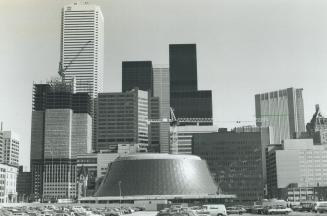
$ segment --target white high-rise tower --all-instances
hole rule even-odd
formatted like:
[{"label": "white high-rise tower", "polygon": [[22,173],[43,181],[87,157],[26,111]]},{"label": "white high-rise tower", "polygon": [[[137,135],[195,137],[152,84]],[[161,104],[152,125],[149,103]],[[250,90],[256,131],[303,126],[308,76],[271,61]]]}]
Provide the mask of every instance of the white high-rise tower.
[{"label": "white high-rise tower", "polygon": [[62,23],[61,46],[61,59],[59,72],[65,82],[72,81],[72,80],[76,83],[75,90],[77,92],[89,92],[92,98],[96,98],[98,92],[103,92],[104,46],[104,19],[100,7],[95,5],[90,5],[87,3],[76,3],[65,6],[62,11]]}]

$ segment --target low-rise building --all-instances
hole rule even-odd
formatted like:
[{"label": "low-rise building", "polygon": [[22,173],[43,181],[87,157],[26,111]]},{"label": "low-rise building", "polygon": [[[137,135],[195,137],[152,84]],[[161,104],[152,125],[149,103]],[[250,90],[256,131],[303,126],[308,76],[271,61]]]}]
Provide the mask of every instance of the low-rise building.
[{"label": "low-rise building", "polygon": [[18,170],[18,168],[12,165],[0,164],[0,203],[13,203],[17,202],[16,182],[17,178]]},{"label": "low-rise building", "polygon": [[31,172],[24,172],[23,166],[19,166],[19,170],[18,172],[16,188],[17,194],[17,201],[20,202],[28,202],[31,193],[32,181],[31,183],[32,177]]},{"label": "low-rise building", "polygon": [[142,148],[139,147],[142,145],[134,144],[118,144],[117,153],[113,153],[109,151],[101,151],[98,153],[82,154],[77,156],[77,173],[79,173],[81,169],[85,169],[87,173],[87,178],[86,195],[91,197],[95,191],[97,185],[97,181],[102,177],[104,177],[107,172],[110,163],[120,156],[127,155],[131,153],[142,152]]},{"label": "low-rise building", "polygon": [[255,201],[263,199],[266,194],[266,159],[265,150],[267,146],[273,143],[270,127],[264,128],[252,127],[251,130],[248,126],[247,128],[238,128],[232,131],[219,130],[221,132],[194,134],[193,137],[192,148],[193,154],[198,156],[207,161],[211,174],[219,187],[221,193],[228,194],[236,194],[238,203],[252,203]]},{"label": "low-rise building", "polygon": [[278,198],[292,201],[311,200],[323,196],[317,191],[323,191],[322,188],[327,187],[327,146],[323,145],[314,145],[312,139],[290,139],[285,141],[280,145],[272,146],[268,148],[267,155],[268,190],[268,194],[270,198]]},{"label": "low-rise building", "polygon": [[178,141],[177,150],[176,154],[192,154],[192,140],[193,134],[207,133],[216,132],[218,131],[218,127],[217,126],[207,125],[186,125],[184,126],[178,126],[177,129],[178,134],[177,137]]}]

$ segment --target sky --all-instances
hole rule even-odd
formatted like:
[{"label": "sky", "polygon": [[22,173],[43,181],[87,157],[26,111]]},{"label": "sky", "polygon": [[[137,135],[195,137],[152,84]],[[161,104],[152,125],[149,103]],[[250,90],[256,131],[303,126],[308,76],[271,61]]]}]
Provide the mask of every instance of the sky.
[{"label": "sky", "polygon": [[[254,94],[292,87],[303,88],[305,121],[308,122],[314,112],[314,105],[319,103],[323,114],[327,112],[327,1],[323,0],[152,0],[89,0],[89,4],[95,4],[101,6],[105,21],[105,52],[104,91],[109,92],[121,92],[121,62],[125,60],[152,60],[153,64],[169,64],[168,45],[172,43],[197,43],[198,82],[199,90],[213,90],[213,115],[215,123],[220,127],[231,127],[243,125],[234,122],[255,120]],[[33,82],[44,82],[57,76],[59,62],[61,9],[65,5],[75,2],[71,0],[0,0],[0,48],[0,121],[4,121],[4,130],[13,130],[21,136],[20,163],[25,166],[29,166],[32,103],[32,90]]]}]

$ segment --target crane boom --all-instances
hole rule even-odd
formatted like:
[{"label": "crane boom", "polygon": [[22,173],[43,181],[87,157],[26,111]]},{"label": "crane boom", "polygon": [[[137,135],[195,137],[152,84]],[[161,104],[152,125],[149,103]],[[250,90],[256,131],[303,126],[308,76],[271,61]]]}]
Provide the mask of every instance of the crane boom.
[{"label": "crane boom", "polygon": [[82,52],[91,41],[90,40],[85,43],[83,45],[80,50],[70,61],[65,67],[63,67],[63,63],[61,60],[59,63],[59,69],[58,71],[59,75],[63,77],[64,75],[64,74],[68,68],[69,67],[70,67],[73,62],[74,61],[79,57]]}]

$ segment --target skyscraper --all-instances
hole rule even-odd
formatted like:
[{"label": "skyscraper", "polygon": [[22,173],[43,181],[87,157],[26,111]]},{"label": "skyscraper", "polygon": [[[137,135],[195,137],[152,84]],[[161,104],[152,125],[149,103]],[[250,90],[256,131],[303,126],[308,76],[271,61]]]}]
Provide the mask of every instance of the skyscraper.
[{"label": "skyscraper", "polygon": [[298,137],[303,132],[305,132],[304,113],[304,109],[302,93],[303,89],[286,88],[281,90],[264,93],[255,95],[255,100],[256,118],[261,120],[256,125],[266,127],[270,126],[273,127],[274,135],[274,141],[279,144],[285,139],[293,138]]},{"label": "skyscraper", "polygon": [[[196,44],[169,44],[169,59],[170,81],[170,104],[174,111],[176,118],[212,118],[212,94],[210,90],[204,90],[198,91],[197,82],[197,65]],[[213,123],[207,123],[210,125]]]},{"label": "skyscraper", "polygon": [[155,97],[159,97],[160,105],[160,117],[163,118],[169,118],[170,116],[170,85],[169,72],[169,68],[167,67],[160,66],[156,65],[153,69],[153,96]]},{"label": "skyscraper", "polygon": [[200,90],[202,91],[182,92],[171,92],[171,102],[172,106],[174,109],[175,116],[179,118],[212,118],[212,94],[211,90]]},{"label": "skyscraper", "polygon": [[[156,65],[153,69],[153,96],[159,98],[159,110],[160,110],[158,119],[169,119],[170,117],[170,88],[169,69],[168,67]],[[159,149],[155,152],[167,153],[169,152],[170,132],[170,124],[166,122],[163,122],[159,123],[151,123],[151,127],[158,127],[159,135]],[[148,143],[150,144],[148,145],[152,144],[154,143]]]},{"label": "skyscraper", "polygon": [[61,48],[60,68],[59,72],[65,82],[74,82],[74,92],[88,92],[93,100],[94,99],[92,106],[93,130],[93,148],[95,148],[97,134],[96,127],[96,118],[97,94],[103,91],[104,56],[104,19],[100,7],[95,5],[90,5],[87,3],[76,3],[65,6],[62,11]]},{"label": "skyscraper", "polygon": [[170,80],[170,88],[171,92],[198,91],[197,84],[197,63],[196,48],[196,44],[169,44],[169,58]]},{"label": "skyscraper", "polygon": [[70,81],[74,79],[76,83],[76,92],[86,92],[90,93],[92,98],[97,98],[97,93],[103,91],[104,39],[104,19],[100,7],[94,5],[74,3],[70,5],[65,6],[62,11],[62,23],[61,46],[61,71],[60,71],[64,81]]},{"label": "skyscraper", "polygon": [[73,198],[76,194],[75,176],[76,168],[76,155],[91,152],[92,137],[91,98],[89,93],[74,93],[74,88],[73,83],[66,83],[59,81],[53,81],[46,84],[34,84],[33,93],[32,127],[31,136],[31,162],[32,190],[33,194],[36,199],[41,197],[45,200],[50,200],[54,198]]},{"label": "skyscraper", "polygon": [[148,117],[148,92],[135,89],[133,90],[121,93],[100,93],[98,100],[97,130],[98,130],[97,150],[112,150],[113,152],[117,151],[118,144],[141,144],[145,149],[148,145],[148,127],[147,123]]},{"label": "skyscraper", "polygon": [[139,90],[147,91],[151,93],[150,95],[152,95],[152,62],[150,61],[123,61],[122,64],[122,91],[124,92],[129,91],[135,88],[139,88]]}]

